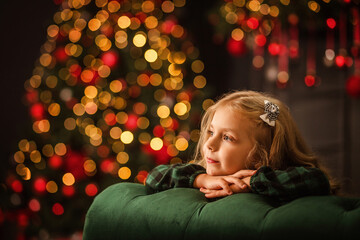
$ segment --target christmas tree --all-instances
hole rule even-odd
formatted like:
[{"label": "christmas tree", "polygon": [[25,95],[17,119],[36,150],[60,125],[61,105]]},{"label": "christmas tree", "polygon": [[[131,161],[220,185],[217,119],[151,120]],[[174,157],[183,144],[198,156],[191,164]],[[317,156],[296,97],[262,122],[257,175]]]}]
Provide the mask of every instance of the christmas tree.
[{"label": "christmas tree", "polygon": [[33,133],[18,142],[18,151],[13,154],[14,171],[10,171],[6,178],[9,195],[7,209],[1,211],[1,215],[17,224],[18,239],[34,236],[66,235],[82,229],[86,212],[94,197],[107,186],[122,181],[143,183],[148,173],[155,165],[187,161],[199,135],[199,122],[202,111],[212,104],[212,100],[207,99],[203,90],[206,85],[206,79],[202,74],[205,65],[199,59],[199,52],[189,39],[186,30],[178,22],[175,12],[185,4],[185,0],[163,1],[148,1],[68,0],[59,2],[60,10],[54,14],[53,22],[47,29],[47,40],[41,48],[41,53],[33,71],[32,77],[25,82],[25,98],[32,120],[31,126]]}]

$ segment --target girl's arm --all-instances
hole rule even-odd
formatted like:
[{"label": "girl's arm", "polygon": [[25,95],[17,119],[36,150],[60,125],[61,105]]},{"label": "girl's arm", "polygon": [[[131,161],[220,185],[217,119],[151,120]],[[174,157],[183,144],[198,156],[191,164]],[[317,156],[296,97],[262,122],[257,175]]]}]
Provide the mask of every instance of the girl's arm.
[{"label": "girl's arm", "polygon": [[330,193],[330,187],[328,179],[320,169],[316,168],[292,167],[285,170],[274,170],[271,168],[266,166],[262,166],[257,171],[250,179],[250,186],[252,191],[259,194],[273,197],[281,201],[289,201],[303,196],[314,195],[326,195]]},{"label": "girl's arm", "polygon": [[148,193],[153,193],[163,191],[172,188],[181,187],[192,188],[195,179],[199,174],[206,173],[206,170],[202,166],[195,164],[174,164],[172,165],[160,165],[154,168],[148,175],[145,184]]}]

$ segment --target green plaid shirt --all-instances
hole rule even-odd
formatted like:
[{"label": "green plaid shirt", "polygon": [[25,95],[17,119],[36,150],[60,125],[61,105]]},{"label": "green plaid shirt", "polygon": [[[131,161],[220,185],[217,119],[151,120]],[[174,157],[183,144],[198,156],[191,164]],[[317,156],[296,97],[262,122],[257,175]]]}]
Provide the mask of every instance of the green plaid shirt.
[{"label": "green plaid shirt", "polygon": [[[322,171],[317,168],[293,167],[283,170],[273,170],[272,168],[265,166],[261,166],[257,171],[250,179],[251,190],[255,193],[271,197],[277,200],[286,202],[303,196],[314,195],[326,195],[330,193],[330,187],[328,179]],[[154,168],[148,175],[145,183],[148,193],[153,193],[163,191],[172,188],[180,188],[178,187],[192,188],[196,176],[207,172],[202,166],[195,164],[175,164],[173,165],[160,165]]]}]

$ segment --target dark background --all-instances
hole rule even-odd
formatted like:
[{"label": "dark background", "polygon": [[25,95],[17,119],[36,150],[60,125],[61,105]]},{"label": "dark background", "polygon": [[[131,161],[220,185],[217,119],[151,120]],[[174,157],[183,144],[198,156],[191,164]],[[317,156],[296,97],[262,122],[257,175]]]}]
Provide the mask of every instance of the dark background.
[{"label": "dark background", "polygon": [[[259,71],[251,68],[252,55],[248,54],[240,58],[233,57],[228,54],[224,45],[215,45],[212,41],[213,27],[207,22],[207,13],[217,1],[195,0],[188,0],[180,19],[180,23],[187,29],[192,38],[194,43],[200,50],[200,55],[205,64],[205,75],[212,90],[211,94],[214,98],[231,89],[250,89],[271,92],[287,103],[305,138],[317,154],[321,157],[331,173],[344,184],[343,191],[349,195],[360,196],[360,134],[360,100],[351,98],[346,94],[345,87],[346,80],[352,73],[348,70],[342,70],[324,67],[321,60],[324,51],[325,37],[323,33],[318,33],[316,38],[317,44],[317,71],[322,80],[320,86],[316,88],[309,88],[305,86],[303,79],[306,72],[306,34],[300,35],[300,52],[302,59],[290,64],[290,85],[285,89],[277,89],[274,83],[268,82],[265,77],[266,68]],[[10,163],[10,157],[17,149],[18,141],[30,135],[31,123],[28,114],[28,108],[22,103],[22,97],[25,92],[23,84],[32,74],[34,63],[40,54],[40,47],[45,42],[47,26],[52,22],[52,15],[60,8],[50,0],[34,0],[32,1],[3,1],[0,10],[0,26],[2,30],[0,37],[1,58],[0,65],[0,85],[1,89],[0,100],[1,107],[0,128],[0,174],[2,183]]]}]

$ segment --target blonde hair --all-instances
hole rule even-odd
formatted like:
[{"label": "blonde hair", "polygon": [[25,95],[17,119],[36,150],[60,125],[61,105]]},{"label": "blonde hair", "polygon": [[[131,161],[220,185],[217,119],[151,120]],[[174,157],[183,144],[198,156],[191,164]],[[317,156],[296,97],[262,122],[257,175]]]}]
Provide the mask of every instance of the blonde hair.
[{"label": "blonde hair", "polygon": [[[291,115],[287,106],[280,101],[267,94],[251,91],[237,91],[226,94],[218,101],[206,110],[201,122],[201,131],[194,158],[195,162],[205,167],[205,162],[203,158],[202,147],[205,143],[207,139],[207,131],[217,109],[224,106],[229,107],[233,110],[238,111],[252,122],[254,127],[253,132],[254,147],[249,153],[247,160],[246,167],[250,169],[256,169],[261,166],[268,166],[274,169],[283,170],[289,167],[293,167],[300,166],[321,168],[329,178],[326,170],[320,165],[318,157],[309,149],[302,137]],[[261,119],[260,115],[264,114],[264,100],[267,100],[279,106],[280,111],[274,127],[270,126]]]}]

